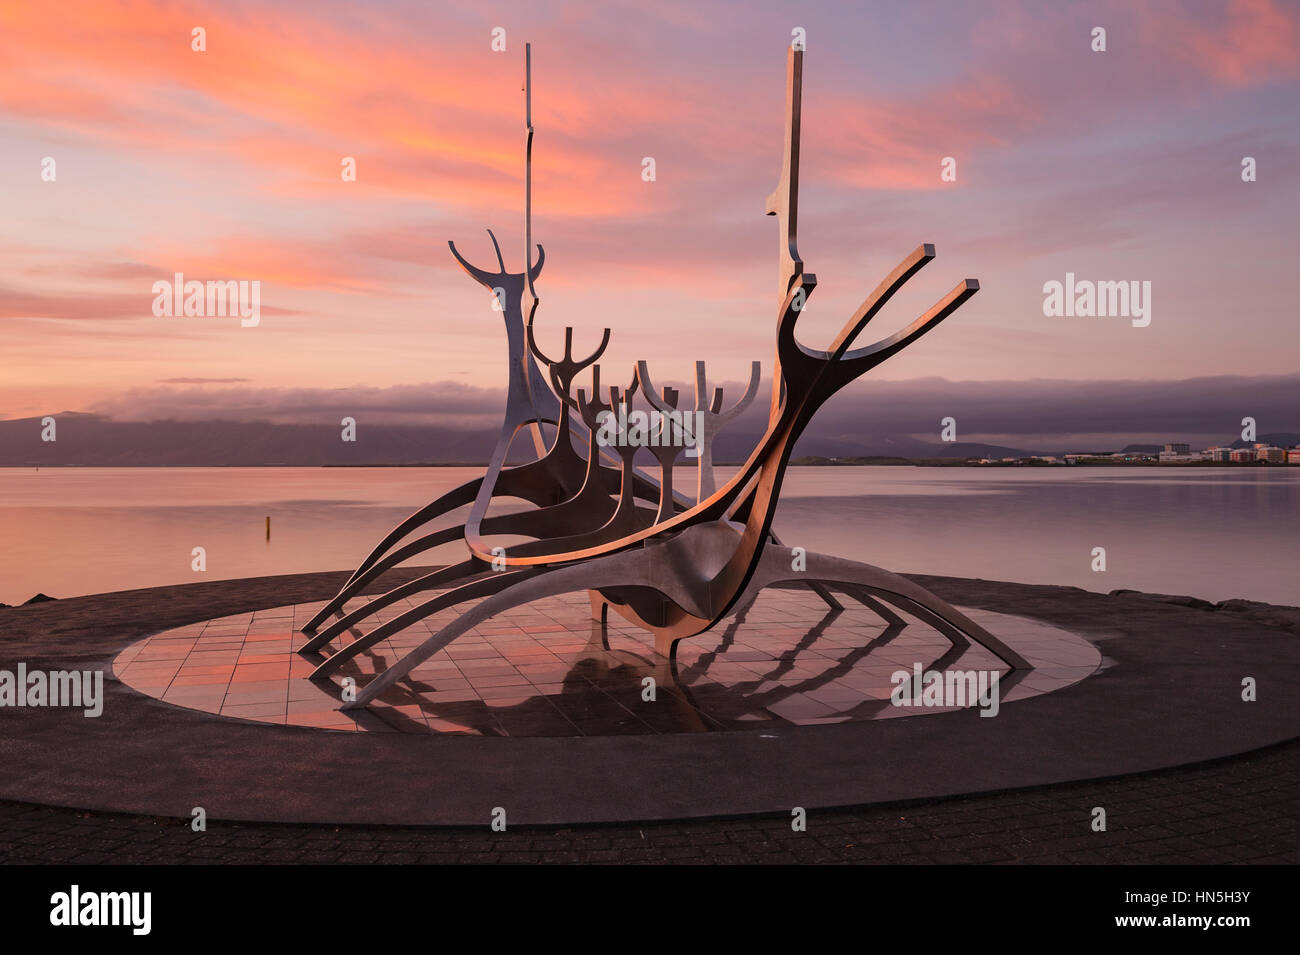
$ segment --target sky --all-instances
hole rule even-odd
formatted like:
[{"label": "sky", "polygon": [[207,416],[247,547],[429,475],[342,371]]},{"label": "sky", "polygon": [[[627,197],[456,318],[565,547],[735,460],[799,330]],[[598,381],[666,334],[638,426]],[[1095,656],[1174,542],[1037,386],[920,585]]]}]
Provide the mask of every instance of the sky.
[{"label": "sky", "polygon": [[[982,290],[941,328],[870,374],[874,380],[998,383],[981,393],[1043,395],[1042,382],[1076,382],[1099,416],[1078,431],[1106,430],[1105,384],[1258,378],[1272,399],[1300,350],[1292,279],[1300,187],[1300,4],[1254,0],[1212,3],[686,3],[130,2],[2,3],[0,13],[0,328],[5,354],[0,419],[89,410],[142,421],[206,407],[212,416],[309,420],[365,395],[371,410],[425,395],[451,420],[504,380],[505,337],[489,296],[454,264],[447,240],[480,266],[494,264],[486,227],[494,229],[512,271],[523,267],[523,43],[533,43],[534,238],[547,249],[536,327],[553,352],[573,325],[577,351],[614,332],[602,366],[611,381],[645,358],[658,381],[685,381],[701,358],[715,381],[741,380],[754,358],[770,371],[776,308],[776,220],[762,214],[781,168],[786,50],[796,27],[806,34],[799,250],[820,284],[798,326],[805,345],[824,349],[864,295],[920,242],[934,242],[938,255],[875,321],[861,345],[902,327],[965,277],[979,278]],[[155,317],[153,284],[181,272],[186,279],[260,281],[262,316],[256,328],[227,317]],[[1046,317],[1043,284],[1077,280],[1150,282],[1151,324],[1137,328],[1127,317]],[[1256,182],[1242,181],[1242,158],[1255,159]],[[356,159],[356,181],[340,176],[344,156]],[[956,181],[940,178],[944,157],[955,159]],[[1094,52],[1093,28],[1106,29],[1106,51]],[[203,28],[206,50],[192,50],[194,28]],[[493,50],[494,29],[504,28],[505,50]]]}]

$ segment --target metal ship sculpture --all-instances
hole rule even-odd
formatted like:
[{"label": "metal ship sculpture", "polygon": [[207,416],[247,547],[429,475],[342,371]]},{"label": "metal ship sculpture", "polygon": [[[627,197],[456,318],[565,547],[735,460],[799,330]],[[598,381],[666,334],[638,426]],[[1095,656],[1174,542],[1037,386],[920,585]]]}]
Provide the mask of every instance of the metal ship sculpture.
[{"label": "metal ship sculpture", "polygon": [[[535,286],[546,259],[540,243],[534,260],[531,227],[531,50],[526,51],[525,268],[519,274],[507,271],[496,236],[489,232],[498,263],[494,271],[473,266],[449,243],[452,254],[469,275],[495,295],[506,329],[509,376],[506,409],[499,437],[485,473],[414,512],[380,541],[331,600],[301,629],[311,637],[299,652],[320,659],[312,678],[328,678],[361,653],[443,610],[458,608],[460,613],[377,674],[343,708],[363,708],[452,641],[496,614],[541,598],[586,591],[594,619],[604,622],[610,609],[653,634],[656,650],[672,661],[678,642],[708,630],[749,602],[763,587],[795,583],[808,586],[833,608],[840,606],[833,591],[849,595],[895,626],[905,622],[895,608],[934,627],[958,648],[978,642],[1015,671],[1029,666],[1017,653],[944,600],[901,576],[871,565],[785,546],[773,532],[773,517],[792,448],[818,408],[842,388],[917,340],[958,309],[980,286],[971,278],[960,283],[905,329],[871,344],[852,347],[864,329],[901,287],[936,255],[931,244],[918,245],[870,292],[826,350],[809,349],[796,339],[797,319],[817,283],[799,256],[796,239],[803,50],[788,53],[785,146],[781,178],[765,209],[778,220],[780,239],[776,349],[766,430],[741,468],[719,487],[714,480],[711,448],[718,431],[752,402],[759,385],[760,362],[754,362],[746,392],[726,409],[721,388],[708,395],[704,362],[697,362],[694,401],[686,407],[675,388],[654,389],[646,360],[637,363],[626,388],[609,387],[603,399],[599,359],[609,344],[609,328],[590,355],[574,357],[572,328],[566,329],[563,356],[553,358],[540,348],[533,330],[540,306]],[[454,540],[465,542],[466,558],[393,588],[349,610],[347,604],[387,571]],[[536,457],[526,463],[506,466],[510,446],[520,430],[530,432]],[[690,496],[673,487],[674,466],[694,458],[696,485]],[[650,435],[628,424],[637,395],[649,407]],[[530,509],[490,515],[491,504],[503,498],[523,499]],[[412,599],[415,605],[380,623],[374,618],[385,608]],[[468,504],[465,523],[438,527],[441,517]],[[506,548],[492,544],[502,534],[527,539]],[[649,474],[636,465],[637,453],[656,462]],[[590,390],[574,386],[590,368]]]}]

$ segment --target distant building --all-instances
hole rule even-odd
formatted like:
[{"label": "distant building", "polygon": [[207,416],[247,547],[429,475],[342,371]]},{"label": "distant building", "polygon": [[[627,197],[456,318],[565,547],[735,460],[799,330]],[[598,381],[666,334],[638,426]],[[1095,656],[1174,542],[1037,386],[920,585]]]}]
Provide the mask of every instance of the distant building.
[{"label": "distant building", "polygon": [[1300,464],[1300,448],[1292,448],[1287,451],[1287,464]]},{"label": "distant building", "polygon": [[1199,455],[1193,455],[1189,444],[1181,443],[1170,443],[1164,445],[1164,450],[1159,453],[1158,458],[1160,464],[1180,464],[1189,463],[1200,459]]},{"label": "distant building", "polygon": [[1267,446],[1262,448],[1258,448],[1256,452],[1258,460],[1273,464],[1284,464],[1287,460],[1287,453],[1285,449],[1280,448],[1273,446]]},{"label": "distant building", "polygon": [[1231,449],[1223,447],[1214,447],[1207,449],[1204,453],[1204,459],[1209,461],[1225,463],[1231,461]]},{"label": "distant building", "polygon": [[1253,448],[1241,448],[1232,450],[1230,454],[1230,459],[1232,463],[1249,463],[1255,461],[1257,456],[1257,451]]}]

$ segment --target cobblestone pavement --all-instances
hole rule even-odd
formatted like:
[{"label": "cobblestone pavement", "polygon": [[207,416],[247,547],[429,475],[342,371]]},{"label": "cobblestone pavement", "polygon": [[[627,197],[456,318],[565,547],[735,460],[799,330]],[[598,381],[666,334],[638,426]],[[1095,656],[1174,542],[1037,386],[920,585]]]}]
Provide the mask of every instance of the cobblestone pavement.
[{"label": "cobblestone pavement", "polygon": [[[787,817],[583,827],[522,827],[500,834],[481,828],[347,827],[210,823],[206,833],[194,833],[185,820],[78,811],[0,801],[0,863],[186,863],[190,864],[305,863],[1112,863],[1298,863],[1300,854],[1300,744],[1298,740],[1256,752],[1190,768],[991,795],[956,798],[902,806],[810,812],[806,832],[794,833]],[[1092,808],[1106,808],[1108,830],[1100,834],[1091,830]]]}]

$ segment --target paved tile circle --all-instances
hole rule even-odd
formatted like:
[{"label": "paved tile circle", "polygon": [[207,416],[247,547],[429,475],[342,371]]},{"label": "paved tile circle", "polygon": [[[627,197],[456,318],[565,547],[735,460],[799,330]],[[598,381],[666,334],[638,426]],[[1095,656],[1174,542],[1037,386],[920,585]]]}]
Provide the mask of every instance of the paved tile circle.
[{"label": "paved tile circle", "polygon": [[[124,684],[167,703],[228,718],[342,731],[529,737],[602,736],[729,731],[924,716],[975,706],[984,709],[1050,692],[1084,680],[1102,665],[1102,655],[1088,640],[1039,620],[968,608],[963,611],[1016,650],[1034,666],[1009,678],[1007,667],[980,645],[957,646],[927,624],[909,617],[903,626],[891,625],[847,597],[842,611],[831,611],[812,592],[801,589],[767,589],[755,602],[714,630],[680,644],[675,667],[656,653],[647,633],[613,615],[605,629],[591,620],[584,594],[544,599],[492,618],[429,659],[365,711],[340,711],[345,677],[361,686],[452,618],[455,611],[443,612],[364,652],[328,681],[307,678],[322,655],[306,659],[296,651],[308,639],[297,630],[322,604],[302,603],[205,620],[159,633],[126,647],[114,661],[114,673]],[[915,673],[944,675],[919,705],[899,706],[890,701],[901,672]],[[398,615],[415,604],[409,600],[384,609],[368,627]]]}]

